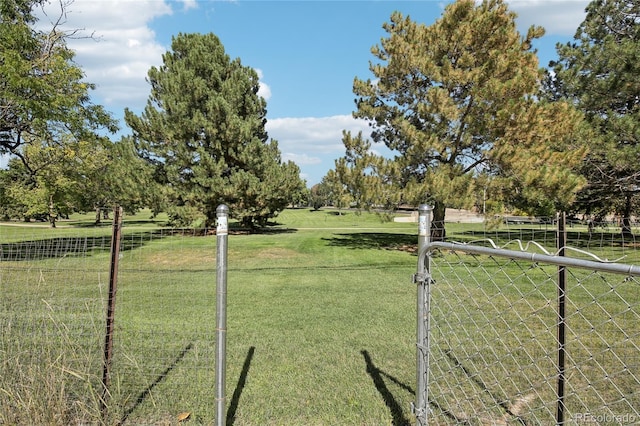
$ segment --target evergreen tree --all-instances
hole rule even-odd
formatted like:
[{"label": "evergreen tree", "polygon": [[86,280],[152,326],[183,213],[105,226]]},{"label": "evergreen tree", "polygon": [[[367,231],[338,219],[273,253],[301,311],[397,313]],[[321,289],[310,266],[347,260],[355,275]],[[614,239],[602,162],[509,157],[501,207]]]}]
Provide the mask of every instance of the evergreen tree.
[{"label": "evergreen tree", "polygon": [[473,200],[473,176],[479,173],[488,173],[494,176],[493,182],[502,186],[504,196],[519,207],[542,206],[560,208],[570,202],[583,181],[572,172],[572,167],[580,163],[585,153],[578,135],[582,116],[568,104],[561,102],[550,103],[538,98],[543,74],[535,52],[531,48],[532,41],[543,34],[543,28],[531,27],[523,37],[516,30],[515,15],[502,0],[486,0],[478,4],[472,0],[460,0],[447,6],[441,18],[430,26],[416,23],[396,12],[383,27],[390,34],[371,50],[377,60],[369,66],[376,80],[354,79],[357,109],[353,116],[371,121],[373,141],[382,143],[395,152],[394,182],[404,201],[415,204],[427,201],[434,205],[433,238],[442,238],[446,205],[461,204],[464,197]]},{"label": "evergreen tree", "polygon": [[142,156],[158,168],[157,177],[168,191],[170,217],[178,224],[212,226],[216,218],[216,208],[221,202],[230,206],[231,215],[247,226],[263,226],[291,202],[295,194],[304,189],[304,182],[300,180],[298,167],[292,162],[282,163],[276,140],[269,140],[265,130],[266,101],[258,95],[258,77],[254,69],[242,65],[239,59],[231,60],[217,36],[210,34],[181,34],[173,38],[172,50],[163,56],[163,64],[160,68],[152,67],[147,75],[152,88],[147,105],[140,117],[127,110],[124,119],[132,129],[138,149]]},{"label": "evergreen tree", "polygon": [[588,4],[586,17],[577,30],[573,41],[557,47],[559,61],[552,63],[554,72],[550,77],[549,93],[555,99],[566,98],[584,112],[587,120],[596,134],[592,140],[590,151],[581,170],[589,184],[580,192],[575,208],[599,219],[612,212],[622,216],[622,232],[627,235],[631,235],[630,218],[640,205],[640,2],[636,0],[595,0]]}]

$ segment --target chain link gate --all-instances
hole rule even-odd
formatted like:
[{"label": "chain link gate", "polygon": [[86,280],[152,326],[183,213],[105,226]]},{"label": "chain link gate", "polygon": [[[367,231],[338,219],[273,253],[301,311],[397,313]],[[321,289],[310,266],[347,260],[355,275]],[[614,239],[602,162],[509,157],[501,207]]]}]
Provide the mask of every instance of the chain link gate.
[{"label": "chain link gate", "polygon": [[574,250],[585,258],[560,256],[571,249],[561,246],[556,254],[498,248],[489,240],[488,245],[436,242],[429,242],[431,208],[420,205],[419,234],[420,249],[418,265],[414,280],[417,285],[417,381],[416,400],[412,407],[418,425],[435,424],[505,425],[572,424],[638,424],[640,420],[640,333],[637,325],[640,320],[640,267],[603,261],[588,253]]}]

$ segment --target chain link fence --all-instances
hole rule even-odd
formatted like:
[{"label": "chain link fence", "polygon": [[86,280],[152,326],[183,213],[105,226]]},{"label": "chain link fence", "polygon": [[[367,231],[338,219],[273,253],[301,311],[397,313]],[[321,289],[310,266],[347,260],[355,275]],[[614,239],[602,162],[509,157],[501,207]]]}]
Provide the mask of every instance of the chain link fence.
[{"label": "chain link fence", "polygon": [[[504,242],[514,235],[496,237],[505,244],[499,247],[490,239],[471,239],[468,243],[423,242],[416,278],[418,289],[418,316],[417,367],[418,393],[414,410],[419,424],[520,425],[583,424],[617,425],[640,424],[640,266],[602,261],[602,251],[593,254],[582,249],[572,250],[564,246],[563,233],[545,233],[549,240],[533,244],[524,244],[517,235],[516,241]],[[559,242],[560,249],[550,252],[546,248]],[[617,247],[612,251],[634,250],[630,243],[627,248]]]}]

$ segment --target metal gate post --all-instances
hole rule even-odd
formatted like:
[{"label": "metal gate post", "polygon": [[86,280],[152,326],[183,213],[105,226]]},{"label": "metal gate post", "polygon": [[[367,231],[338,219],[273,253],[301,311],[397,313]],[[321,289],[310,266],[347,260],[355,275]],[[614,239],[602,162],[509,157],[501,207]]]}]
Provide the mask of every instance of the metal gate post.
[{"label": "metal gate post", "polygon": [[226,398],[225,394],[226,378],[226,313],[227,281],[227,250],[228,228],[228,218],[229,208],[223,204],[216,209],[217,219],[217,231],[216,229],[217,243],[216,270],[217,270],[216,287],[216,330],[217,334],[216,347],[216,426],[224,426],[226,422]]},{"label": "metal gate post", "polygon": [[432,207],[424,204],[419,206],[419,212],[418,259],[417,272],[414,277],[414,281],[417,285],[417,314],[416,337],[416,400],[412,407],[412,411],[416,418],[418,426],[427,425],[428,403],[428,389],[427,385],[429,369],[429,344],[430,290],[429,257],[422,251],[430,241],[430,235]]}]

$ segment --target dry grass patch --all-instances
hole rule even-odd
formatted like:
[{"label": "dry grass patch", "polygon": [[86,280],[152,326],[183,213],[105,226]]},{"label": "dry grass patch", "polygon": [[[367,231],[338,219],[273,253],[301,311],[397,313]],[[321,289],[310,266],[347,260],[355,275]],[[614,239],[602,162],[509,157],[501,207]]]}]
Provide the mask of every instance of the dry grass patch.
[{"label": "dry grass patch", "polygon": [[293,258],[299,256],[299,253],[291,249],[275,247],[272,247],[260,250],[256,254],[256,258],[263,259],[268,259],[272,260],[279,259],[288,259]]}]

